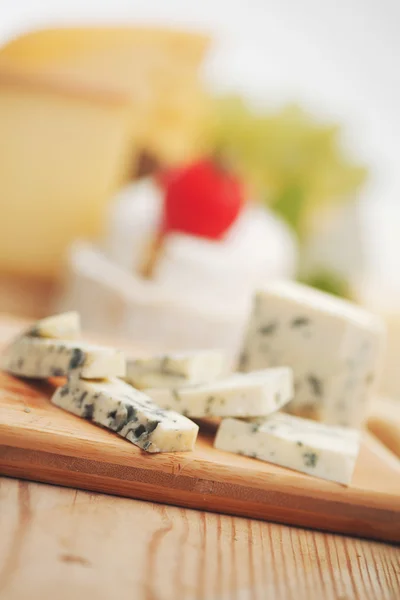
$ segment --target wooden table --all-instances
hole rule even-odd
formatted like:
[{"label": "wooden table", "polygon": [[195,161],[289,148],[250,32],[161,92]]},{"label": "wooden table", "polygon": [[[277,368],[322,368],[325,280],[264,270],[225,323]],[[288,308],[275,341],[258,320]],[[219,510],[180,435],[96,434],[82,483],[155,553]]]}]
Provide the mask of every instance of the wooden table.
[{"label": "wooden table", "polygon": [[[190,600],[400,600],[400,548],[384,544],[241,518],[220,515],[18,480],[0,477],[0,600]],[[19,321],[15,320],[5,332],[11,338]]]},{"label": "wooden table", "polygon": [[0,478],[0,600],[90,600],[273,600],[277,599],[290,600],[395,600],[400,598],[400,549],[394,546],[240,518],[219,515],[11,479]]}]

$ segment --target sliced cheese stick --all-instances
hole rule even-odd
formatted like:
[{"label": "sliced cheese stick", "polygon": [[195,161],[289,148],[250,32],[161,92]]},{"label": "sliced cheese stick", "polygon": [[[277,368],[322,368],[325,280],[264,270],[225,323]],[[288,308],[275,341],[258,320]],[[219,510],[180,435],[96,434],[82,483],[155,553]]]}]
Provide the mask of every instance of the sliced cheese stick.
[{"label": "sliced cheese stick", "polygon": [[27,336],[19,338],[7,349],[2,357],[1,368],[17,376],[36,378],[46,378],[60,376],[66,376],[73,372],[81,377],[91,379],[124,376],[125,372],[125,357],[123,353],[112,348],[89,344],[80,341],[60,340],[54,340]]},{"label": "sliced cheese stick", "polygon": [[79,314],[74,311],[57,314],[40,320],[33,324],[24,334],[25,335],[35,337],[57,339],[76,339],[80,337],[81,331]]},{"label": "sliced cheese stick", "polygon": [[177,352],[140,359],[127,359],[127,365],[126,380],[137,388],[172,388],[184,385],[201,383],[214,380],[221,375],[224,367],[224,357],[222,353],[216,350],[203,350],[187,352]]},{"label": "sliced cheese stick", "polygon": [[162,409],[153,403],[149,397],[120,380],[97,382],[72,379],[64,386],[57,389],[52,398],[53,404],[113,431],[148,452],[165,452],[188,451],[193,449],[197,437],[198,429],[197,425],[182,415]]},{"label": "sliced cheese stick", "polygon": [[226,416],[238,416],[247,417],[268,415],[284,406],[293,396],[292,370],[288,368],[282,367],[274,369],[268,369],[247,374],[236,373],[226,378],[206,384],[172,389],[149,389],[145,391],[158,405],[180,412],[185,415],[196,418]]},{"label": "sliced cheese stick", "polygon": [[359,448],[359,432],[353,429],[329,426],[309,420],[282,413],[277,413],[265,419],[257,419],[246,421],[232,418],[223,420],[218,430],[214,445],[218,449],[245,455],[309,474],[321,478],[348,485],[351,480]]}]

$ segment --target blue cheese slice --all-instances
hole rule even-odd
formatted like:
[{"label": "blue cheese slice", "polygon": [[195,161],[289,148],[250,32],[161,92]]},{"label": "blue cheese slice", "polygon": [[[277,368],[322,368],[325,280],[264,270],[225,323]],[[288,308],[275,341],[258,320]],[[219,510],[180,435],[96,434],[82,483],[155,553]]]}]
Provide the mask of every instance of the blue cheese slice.
[{"label": "blue cheese slice", "polygon": [[76,311],[71,311],[60,314],[47,317],[38,321],[31,326],[23,335],[35,337],[57,339],[75,339],[79,338],[81,334],[80,319],[79,315]]},{"label": "blue cheese slice", "polygon": [[235,373],[226,378],[205,384],[171,389],[149,389],[145,392],[159,405],[182,413],[187,416],[196,418],[226,416],[236,416],[247,417],[268,415],[284,406],[293,396],[293,382],[292,371],[288,368],[283,367],[274,369],[268,369],[247,374]]},{"label": "blue cheese slice", "polygon": [[354,304],[293,282],[284,282],[267,285],[256,293],[240,359],[239,369],[244,372],[287,364],[294,370],[295,390],[294,400],[287,406],[290,412],[299,416],[306,416],[335,425],[359,427],[365,417],[366,405],[379,375],[382,349],[384,344],[384,327],[381,319]]},{"label": "blue cheese slice", "polygon": [[52,398],[53,404],[115,432],[147,452],[172,452],[193,450],[198,432],[198,426],[187,418],[177,413],[161,409],[147,395],[118,379],[99,382],[71,379],[65,386],[58,388]]},{"label": "blue cheese slice", "polygon": [[255,458],[321,478],[347,485],[350,483],[359,449],[359,431],[349,428],[328,426],[324,424],[282,413],[277,413],[265,419],[256,419],[249,421],[229,418],[223,420],[218,430],[214,445],[218,449]]},{"label": "blue cheese slice", "polygon": [[140,389],[149,388],[172,388],[184,385],[201,383],[214,380],[222,374],[225,362],[223,353],[215,350],[202,350],[187,352],[176,352],[140,359],[127,359],[127,370],[125,379],[135,387]]},{"label": "blue cheese slice", "polygon": [[91,379],[116,377],[125,375],[125,357],[122,352],[112,348],[89,344],[84,342],[67,340],[57,340],[26,336],[18,339],[7,349],[1,358],[1,368],[17,376],[35,378],[45,378],[69,375],[73,373],[80,377]]}]

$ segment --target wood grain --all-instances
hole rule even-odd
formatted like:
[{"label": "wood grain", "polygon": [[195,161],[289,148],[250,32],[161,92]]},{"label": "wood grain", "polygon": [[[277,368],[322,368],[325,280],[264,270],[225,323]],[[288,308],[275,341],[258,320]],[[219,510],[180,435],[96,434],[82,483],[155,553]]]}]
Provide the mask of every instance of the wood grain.
[{"label": "wood grain", "polygon": [[0,474],[7,475],[188,507],[251,517],[392,541],[400,541],[400,462],[369,436],[364,437],[352,484],[346,487],[245,457],[219,451],[213,448],[213,432],[204,432],[200,435],[194,452],[151,455],[143,452],[115,434],[95,426],[52,405],[49,400],[53,388],[50,383],[33,384],[0,372]]},{"label": "wood grain", "polygon": [[[77,600],[89,598],[131,600],[270,600],[394,600],[400,597],[400,549],[393,546],[262,522],[80,491],[0,477],[0,598],[6,600]],[[8,338],[14,335],[21,323],[2,320],[0,324],[1,333]],[[33,390],[30,402],[36,397]]]},{"label": "wood grain", "polygon": [[208,600],[389,600],[400,598],[400,549],[389,545],[299,529],[257,521],[108,496],[9,479],[0,479],[0,598],[7,600],[76,600],[92,598],[99,600]]}]

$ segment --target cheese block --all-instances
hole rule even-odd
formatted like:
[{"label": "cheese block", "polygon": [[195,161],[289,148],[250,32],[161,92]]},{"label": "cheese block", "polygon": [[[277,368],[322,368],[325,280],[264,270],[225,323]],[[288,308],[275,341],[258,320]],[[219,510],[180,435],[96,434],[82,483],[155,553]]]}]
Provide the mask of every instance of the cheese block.
[{"label": "cheese block", "polygon": [[74,238],[99,235],[103,224],[106,205],[111,195],[117,190],[124,178],[132,150],[132,142],[128,129],[130,109],[127,100],[107,89],[67,82],[59,78],[11,72],[0,67],[0,129],[1,133],[0,160],[0,272],[46,278],[58,275],[65,250]]},{"label": "cheese block", "polygon": [[214,445],[218,449],[248,456],[289,468],[325,479],[348,485],[351,480],[359,448],[359,431],[349,428],[328,426],[324,424],[282,413],[277,413],[265,419],[257,419],[246,421],[232,418],[223,420],[218,430]]},{"label": "cheese block", "polygon": [[24,334],[30,336],[34,337],[58,339],[76,339],[80,337],[81,331],[79,314],[75,311],[72,311],[44,318],[33,324]]},{"label": "cheese block", "polygon": [[293,384],[292,373],[289,368],[276,368],[245,374],[236,373],[226,378],[209,383],[172,389],[149,389],[145,391],[156,403],[165,408],[172,409],[194,418],[226,416],[236,416],[247,417],[268,415],[284,406],[293,396]]},{"label": "cheese block", "polygon": [[293,282],[278,282],[264,287],[256,293],[252,311],[244,341],[238,369],[245,372],[268,367],[287,365],[294,370],[295,396],[288,409],[295,414],[315,418],[330,424],[356,427],[361,424],[365,416],[367,402],[379,376],[382,350],[384,345],[384,327],[381,319],[354,304]]},{"label": "cheese block", "polygon": [[[380,384],[379,392],[383,395],[400,401],[400,370],[398,366],[400,351],[400,274],[398,271],[396,276],[386,277],[381,273],[376,276],[371,276],[360,282],[358,287],[355,291],[360,302],[366,306],[370,310],[382,316],[387,329],[387,345]],[[391,269],[394,276],[394,270],[390,267],[389,254],[386,261],[387,268]],[[382,248],[382,251],[389,252],[389,244],[387,248]],[[394,253],[393,260],[397,261],[397,257]],[[393,234],[397,236],[397,233],[394,228]],[[382,255],[381,260],[385,259]]]},{"label": "cheese block", "polygon": [[190,420],[179,414],[162,409],[152,402],[148,396],[120,380],[114,380],[98,382],[79,380],[68,380],[66,385],[57,389],[52,398],[53,404],[115,432],[147,452],[169,452],[193,450],[198,431],[198,426]]},{"label": "cheese block", "polygon": [[136,388],[165,388],[180,387],[184,385],[201,383],[214,380],[222,373],[224,366],[224,357],[221,352],[214,350],[201,350],[203,351],[179,352],[165,354],[142,359],[128,359],[125,379]]},{"label": "cheese block", "polygon": [[[208,106],[208,101],[200,80],[199,71],[209,43],[209,37],[199,32],[175,30],[171,28],[149,27],[97,27],[69,27],[34,30],[13,39],[0,49],[0,66],[37,75],[56,76],[65,81],[92,86],[121,93],[129,99],[130,109],[128,129],[132,138],[134,148],[146,148],[155,153],[166,163],[188,161],[199,152],[199,138]],[[86,163],[86,169],[91,169],[90,163]]]},{"label": "cheese block", "polygon": [[68,340],[55,340],[25,336],[19,338],[5,350],[1,362],[1,368],[17,376],[35,378],[46,378],[64,376],[73,373],[81,377],[89,379],[116,377],[125,375],[125,357],[123,353],[112,348],[90,344],[84,342]]}]

